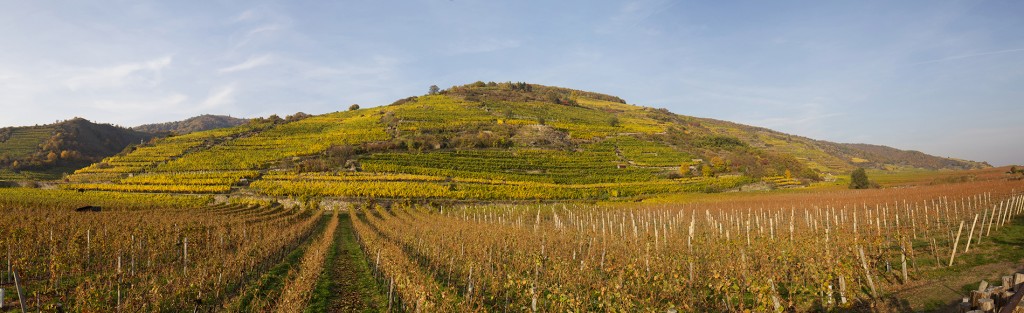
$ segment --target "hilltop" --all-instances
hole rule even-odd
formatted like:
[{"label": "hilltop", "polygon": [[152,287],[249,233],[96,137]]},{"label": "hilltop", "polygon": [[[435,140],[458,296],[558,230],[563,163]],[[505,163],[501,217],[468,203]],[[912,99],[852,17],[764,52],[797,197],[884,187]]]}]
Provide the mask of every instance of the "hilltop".
[{"label": "hilltop", "polygon": [[235,118],[230,116],[205,114],[184,120],[152,124],[147,124],[133,127],[134,130],[143,132],[159,134],[167,133],[181,135],[201,131],[238,126],[246,123],[249,119]]},{"label": "hilltop", "polygon": [[724,191],[759,181],[772,187],[798,186],[863,167],[879,168],[964,169],[987,167],[987,164],[936,157],[882,146],[832,143],[729,122],[679,115],[666,110],[627,104],[622,98],[598,93],[525,83],[476,83],[399,100],[391,105],[312,116],[301,114],[285,118],[254,119],[243,125],[159,139],[77,171],[66,188],[129,191],[222,193],[238,191],[278,196],[503,200],[528,199],[632,199],[667,193]]},{"label": "hilltop", "polygon": [[96,124],[80,117],[47,125],[0,128],[0,179],[55,179],[63,172],[70,172],[118,153],[131,144],[137,144],[153,139],[154,135],[108,124]]}]

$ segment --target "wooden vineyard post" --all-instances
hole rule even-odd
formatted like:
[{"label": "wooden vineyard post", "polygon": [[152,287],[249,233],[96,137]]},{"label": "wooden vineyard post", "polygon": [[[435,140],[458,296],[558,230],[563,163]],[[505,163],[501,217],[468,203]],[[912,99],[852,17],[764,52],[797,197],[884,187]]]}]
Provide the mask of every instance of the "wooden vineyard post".
[{"label": "wooden vineyard post", "polygon": [[978,231],[978,236],[976,244],[980,244],[983,237],[983,235],[985,227],[985,221],[987,217],[988,211],[984,210],[982,214],[981,223],[981,224]]},{"label": "wooden vineyard post", "polygon": [[1003,221],[1002,225],[1004,226],[1010,222],[1010,220],[1015,212],[1016,204],[1015,206],[1016,200],[1016,198],[1011,198],[1011,199],[1007,201],[1006,211],[1006,215]]},{"label": "wooden vineyard post", "polygon": [[16,290],[21,308],[21,312],[24,313],[26,312],[25,304],[25,300],[22,294],[22,290],[21,289],[19,280],[16,272],[12,271],[12,275],[15,283]]},{"label": "wooden vineyard post", "polygon": [[941,263],[938,254],[936,240],[935,238],[931,238],[931,245],[937,268],[941,266]]},{"label": "wooden vineyard post", "polygon": [[911,241],[907,242],[906,248],[909,253],[910,260],[910,264],[912,268],[915,273],[918,273],[917,260],[916,254],[914,250],[913,243],[914,242]]},{"label": "wooden vineyard post", "polygon": [[846,295],[846,284],[845,277],[841,275],[840,275],[838,279],[839,290],[840,302],[841,305],[845,305],[847,301]]},{"label": "wooden vineyard post", "polygon": [[770,277],[768,281],[772,289],[772,295],[771,295],[775,312],[781,312],[783,311],[778,297],[778,293],[774,282]]},{"label": "wooden vineyard post", "polygon": [[958,230],[953,246],[948,266],[952,266],[955,256],[958,244],[959,239],[964,225],[964,221],[961,221]]},{"label": "wooden vineyard post", "polygon": [[973,237],[974,231],[978,218],[978,214],[975,214],[975,215],[969,234],[968,240],[965,249],[964,253],[969,252],[970,247]]},{"label": "wooden vineyard post", "polygon": [[909,209],[912,229],[912,238],[916,240],[917,239],[916,224],[916,207],[913,209]]},{"label": "wooden vineyard post", "polygon": [[993,222],[994,224],[995,218],[995,211],[996,209],[994,205],[993,205],[992,209],[992,213],[990,215],[988,225],[985,236],[990,236],[991,234],[991,230]]},{"label": "wooden vineyard post", "polygon": [[868,283],[873,298],[877,297],[877,292],[871,276],[870,271],[865,258],[862,247],[858,247],[859,254],[862,265],[865,271],[866,279]]},{"label": "wooden vineyard post", "polygon": [[186,277],[187,275],[187,254],[188,242],[187,237],[184,237],[183,242],[183,273]]},{"label": "wooden vineyard post", "polygon": [[118,312],[122,311],[121,310],[121,276],[122,272],[121,265],[121,259],[122,259],[121,255],[118,255],[117,262],[117,298],[116,307]]},{"label": "wooden vineyard post", "polygon": [[857,216],[856,211],[854,211],[853,216],[853,230],[855,242],[856,241],[858,237],[857,224],[858,226],[857,220]]},{"label": "wooden vineyard post", "polygon": [[997,222],[998,226],[1001,227],[1005,224],[1005,216],[1007,212],[1004,202],[1000,202],[999,216]]},{"label": "wooden vineyard post", "polygon": [[907,265],[906,254],[905,249],[901,249],[901,253],[902,275],[903,283],[907,283],[908,282]]},{"label": "wooden vineyard post", "polygon": [[391,312],[392,310],[393,295],[394,287],[394,282],[393,277],[390,281],[389,285],[388,294],[387,299],[388,297],[388,310],[386,311]]}]

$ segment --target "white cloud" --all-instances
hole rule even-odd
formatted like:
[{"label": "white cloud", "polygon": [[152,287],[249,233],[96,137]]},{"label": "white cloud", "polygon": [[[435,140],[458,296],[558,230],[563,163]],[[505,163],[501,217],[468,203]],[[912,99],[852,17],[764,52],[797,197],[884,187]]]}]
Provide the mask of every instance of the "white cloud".
[{"label": "white cloud", "polygon": [[231,23],[236,23],[248,21],[258,18],[259,13],[257,13],[255,9],[249,9],[242,12],[235,17],[231,19],[230,20]]},{"label": "white cloud", "polygon": [[221,73],[228,73],[247,70],[255,68],[261,66],[269,64],[273,61],[273,57],[270,55],[263,55],[261,56],[254,56],[249,58],[245,61],[241,63],[231,66],[219,69],[218,72]]},{"label": "white cloud", "polygon": [[279,24],[266,24],[268,25],[263,25],[253,29],[247,32],[246,37],[253,37],[262,33],[272,32],[283,28],[283,26]]},{"label": "white cloud", "polygon": [[114,88],[137,83],[152,85],[159,83],[161,76],[161,71],[171,65],[172,57],[165,56],[145,62],[129,63],[100,68],[75,69],[71,70],[71,77],[65,81],[65,85],[72,91],[94,88]]},{"label": "white cloud", "polygon": [[224,86],[211,91],[210,95],[200,104],[199,108],[204,109],[210,109],[232,104],[234,103],[235,99],[234,95],[236,90],[236,84],[229,84],[231,85]]},{"label": "white cloud", "polygon": [[276,23],[272,23],[256,27],[246,32],[235,46],[236,49],[245,46],[251,42],[263,36],[267,36],[273,33],[286,28],[283,24]]},{"label": "white cloud", "polygon": [[323,66],[319,64],[301,62],[296,65],[306,69],[303,71],[305,78],[333,78],[350,79],[353,83],[357,83],[361,81],[373,81],[373,85],[379,82],[393,77],[393,74],[403,62],[401,59],[389,56],[380,55],[376,55],[363,62],[351,62],[334,66]]},{"label": "white cloud", "polygon": [[189,98],[188,96],[180,93],[176,93],[165,96],[154,99],[145,98],[134,96],[127,100],[97,100],[93,102],[93,108],[109,112],[130,112],[137,115],[143,112],[165,112],[169,109],[175,108],[185,103]]}]

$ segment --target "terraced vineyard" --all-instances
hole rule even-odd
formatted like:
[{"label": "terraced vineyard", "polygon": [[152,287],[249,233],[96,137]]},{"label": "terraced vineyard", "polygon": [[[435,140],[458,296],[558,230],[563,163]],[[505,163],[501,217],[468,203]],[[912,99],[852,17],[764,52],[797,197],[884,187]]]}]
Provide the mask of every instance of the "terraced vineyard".
[{"label": "terraced vineyard", "polygon": [[46,141],[55,131],[55,127],[49,126],[36,126],[38,127],[16,128],[0,133],[0,151],[2,151],[2,156],[12,159],[16,159],[25,158],[37,151],[38,147]]},{"label": "terraced vineyard", "polygon": [[152,144],[140,146],[130,153],[114,156],[77,171],[70,177],[73,182],[90,182],[117,181],[118,179],[141,173],[154,171],[157,166],[177,159],[188,153],[204,150],[217,143],[229,140],[235,137],[258,131],[267,126],[263,125],[246,125],[239,127],[206,131],[159,139]]},{"label": "terraced vineyard", "polygon": [[404,99],[390,106],[287,119],[258,119],[240,126],[160,139],[86,167],[65,179],[71,183],[60,186],[68,190],[206,194],[257,193],[269,196],[418,199],[543,200],[565,199],[592,200],[640,200],[680,192],[717,192],[733,190],[750,183],[766,181],[771,188],[806,186],[821,180],[823,175],[848,171],[853,166],[828,152],[853,149],[732,123],[676,115],[671,112],[626,104],[612,96],[547,86],[505,83],[459,86],[436,94]]}]

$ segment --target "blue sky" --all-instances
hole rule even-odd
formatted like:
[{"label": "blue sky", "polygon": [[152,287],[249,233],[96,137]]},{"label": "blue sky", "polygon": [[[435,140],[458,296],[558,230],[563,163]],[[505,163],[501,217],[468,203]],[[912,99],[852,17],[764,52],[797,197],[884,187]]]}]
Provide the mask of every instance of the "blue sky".
[{"label": "blue sky", "polygon": [[999,165],[1024,162],[1024,2],[1018,1],[537,1],[428,1],[2,1],[0,10],[0,126],[43,124],[76,116],[126,126],[182,119],[204,113],[249,117],[298,112],[323,113],[342,110],[354,103],[371,107],[425,92],[432,83],[445,88],[477,81],[524,81],[614,94],[638,105],[667,108],[679,114],[728,120],[823,140],[881,144],[943,156],[986,161]]}]

